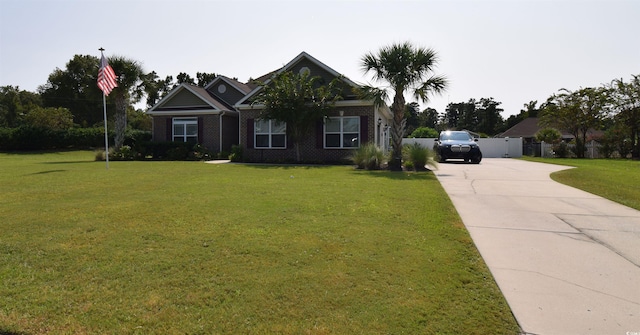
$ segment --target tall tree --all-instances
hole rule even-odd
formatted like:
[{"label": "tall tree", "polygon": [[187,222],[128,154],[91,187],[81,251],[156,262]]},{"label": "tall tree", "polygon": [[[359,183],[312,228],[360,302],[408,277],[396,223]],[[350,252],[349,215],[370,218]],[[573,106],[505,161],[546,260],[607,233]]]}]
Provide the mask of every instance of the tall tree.
[{"label": "tall tree", "polygon": [[218,76],[214,73],[196,72],[197,86],[204,87],[211,82]]},{"label": "tall tree", "polygon": [[477,123],[477,117],[475,107],[476,104],[475,99],[470,99],[469,102],[450,103],[448,104],[444,114],[443,121],[445,128],[455,130],[461,130],[465,129],[472,130]]},{"label": "tall tree", "polygon": [[478,119],[478,123],[474,130],[477,132],[492,135],[497,134],[504,124],[504,120],[500,114],[504,111],[503,109],[498,106],[502,103],[496,101],[492,98],[481,98],[476,106]]},{"label": "tall tree", "polygon": [[102,121],[102,93],[96,85],[97,72],[99,61],[97,57],[89,55],[76,55],[66,64],[65,69],[56,68],[49,76],[46,84],[39,87],[39,92],[42,98],[44,107],[63,107],[69,109],[73,115],[74,123],[84,126],[91,126]]},{"label": "tall tree", "polygon": [[610,86],[610,90],[616,115],[615,119],[623,124],[629,134],[629,139],[631,143],[632,153],[632,157],[637,159],[640,158],[640,75],[633,75],[630,82],[626,82],[622,79],[617,79],[612,82]]},{"label": "tall tree", "polygon": [[433,74],[437,61],[437,55],[434,50],[417,47],[408,42],[389,45],[382,48],[376,53],[366,53],[361,60],[361,65],[364,73],[372,73],[373,80],[387,84],[386,88],[380,88],[368,86],[363,88],[364,95],[374,98],[377,104],[383,104],[392,92],[393,100],[391,107],[393,118],[391,130],[391,135],[393,147],[392,156],[389,166],[391,170],[400,171],[402,167],[402,139],[404,135],[406,122],[405,115],[405,92],[410,92],[417,99],[424,102],[428,102],[431,94],[439,94],[447,88],[447,78]]},{"label": "tall tree", "polygon": [[151,108],[162,98],[174,87],[173,80],[173,76],[167,76],[164,80],[159,78],[156,72],[153,71],[142,76],[142,85],[146,94],[146,103],[147,107]]},{"label": "tall tree", "polygon": [[182,72],[181,72],[177,75],[176,80],[176,82],[174,86],[177,86],[183,83],[195,85],[195,81],[194,80],[189,74]]},{"label": "tall tree", "polygon": [[405,134],[411,134],[416,128],[420,127],[419,112],[420,112],[419,108],[421,108],[417,102],[412,102],[405,105],[405,113],[406,125]]},{"label": "tall tree", "polygon": [[9,86],[2,86],[0,89],[0,127],[16,127],[22,124],[24,117],[33,109],[38,108],[42,105],[40,97],[38,94],[19,89],[19,87]]},{"label": "tall tree", "polygon": [[136,61],[120,56],[109,58],[109,63],[116,74],[117,78],[118,87],[114,88],[111,95],[114,97],[115,105],[115,148],[119,149],[123,146],[127,125],[127,110],[130,105],[138,102],[144,94],[144,90],[142,84],[144,77],[144,73],[140,64]]},{"label": "tall tree", "polygon": [[541,108],[537,107],[538,101],[533,100],[528,103],[523,104],[524,109],[521,109],[519,114],[510,116],[505,120],[504,125],[500,131],[504,131],[514,126],[522,121],[527,118],[532,117],[538,117],[538,113]]},{"label": "tall tree", "polygon": [[429,107],[427,107],[422,111],[418,117],[419,119],[419,126],[422,127],[426,127],[434,129],[436,129],[439,123],[440,119],[439,113],[436,109]]},{"label": "tall tree", "polygon": [[264,105],[260,117],[264,120],[275,120],[286,124],[286,133],[288,138],[293,144],[295,148],[297,161],[301,161],[300,150],[300,142],[313,128],[317,122],[324,119],[336,101],[341,100],[341,81],[337,78],[333,80],[327,85],[322,82],[322,78],[318,76],[311,76],[307,73],[295,74],[289,70],[276,74],[268,83],[262,83],[262,89],[251,104],[256,105]]},{"label": "tall tree", "polygon": [[545,127],[550,127],[570,132],[575,137],[576,145],[575,153],[578,158],[584,158],[586,149],[586,140],[589,130],[599,130],[608,112],[610,105],[606,89],[602,88],[583,88],[577,91],[572,91],[565,89],[561,89],[559,94],[554,95],[548,99],[544,109],[540,114],[540,124]]}]

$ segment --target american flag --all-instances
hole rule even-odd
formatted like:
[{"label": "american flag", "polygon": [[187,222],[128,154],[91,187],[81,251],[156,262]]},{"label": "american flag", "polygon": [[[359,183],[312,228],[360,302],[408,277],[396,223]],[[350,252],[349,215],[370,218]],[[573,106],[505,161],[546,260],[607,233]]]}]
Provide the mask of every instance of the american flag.
[{"label": "american flag", "polygon": [[98,73],[97,86],[102,90],[105,95],[109,95],[109,94],[114,88],[118,86],[116,80],[116,76],[112,68],[108,63],[107,59],[106,59],[102,53],[101,57],[101,61],[100,68]]}]

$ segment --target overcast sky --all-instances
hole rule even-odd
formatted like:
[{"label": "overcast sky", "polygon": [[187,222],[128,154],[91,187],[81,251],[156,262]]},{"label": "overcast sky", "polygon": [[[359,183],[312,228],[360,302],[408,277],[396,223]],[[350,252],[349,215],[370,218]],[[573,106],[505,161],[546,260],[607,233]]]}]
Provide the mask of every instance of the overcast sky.
[{"label": "overcast sky", "polygon": [[425,105],[444,112],[447,103],[491,97],[502,103],[504,117],[517,113],[531,100],[542,102],[560,88],[574,89],[597,86],[617,78],[630,79],[632,74],[640,74],[640,0],[479,0],[367,1],[363,0],[325,1],[174,0],[170,1],[133,0],[111,1],[89,0],[0,0],[0,86],[11,85],[35,92],[56,68],[62,68],[76,54],[100,56],[99,47],[106,48],[105,55],[121,55],[141,62],[145,71],[156,71],[160,77],[186,72],[195,78],[196,72],[213,72],[246,81],[281,67],[304,51],[357,83],[372,83],[361,71],[360,60],[363,55],[395,42],[410,41],[413,45],[436,49],[440,59],[435,73],[447,76],[450,81],[449,91]]}]

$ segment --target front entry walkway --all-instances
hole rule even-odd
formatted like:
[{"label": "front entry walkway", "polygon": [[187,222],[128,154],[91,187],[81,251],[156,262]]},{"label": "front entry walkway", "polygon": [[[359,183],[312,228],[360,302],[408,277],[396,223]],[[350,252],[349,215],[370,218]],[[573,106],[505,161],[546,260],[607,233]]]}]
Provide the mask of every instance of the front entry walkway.
[{"label": "front entry walkway", "polygon": [[435,174],[451,199],[524,332],[531,334],[610,334],[617,335],[640,334],[640,212],[583,191],[554,182],[549,178],[549,174],[569,167],[510,159],[484,159],[480,165],[449,163],[440,164]]}]

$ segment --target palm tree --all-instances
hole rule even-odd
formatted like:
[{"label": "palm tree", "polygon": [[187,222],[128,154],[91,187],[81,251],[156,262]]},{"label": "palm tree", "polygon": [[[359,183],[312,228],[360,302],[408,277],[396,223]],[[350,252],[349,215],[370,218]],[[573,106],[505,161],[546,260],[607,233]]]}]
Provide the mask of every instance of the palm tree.
[{"label": "palm tree", "polygon": [[124,143],[124,139],[127,126],[127,109],[130,105],[138,102],[144,93],[141,83],[144,75],[141,65],[136,61],[119,56],[109,58],[109,63],[116,74],[118,87],[113,89],[113,94],[115,102],[116,111],[115,116],[115,148],[118,149],[122,147]]},{"label": "palm tree", "polygon": [[391,133],[393,147],[392,158],[389,164],[390,170],[402,170],[402,140],[404,133],[406,121],[405,116],[405,101],[404,92],[409,91],[418,101],[427,102],[433,93],[440,94],[446,89],[448,82],[444,76],[438,76],[433,74],[438,59],[435,50],[415,47],[408,42],[382,47],[377,54],[368,53],[362,57],[361,62],[362,69],[366,73],[372,72],[374,81],[387,82],[388,87],[380,88],[365,86],[363,92],[365,96],[373,99],[377,105],[383,104],[389,96],[389,91],[394,94],[391,110],[393,114]]}]

